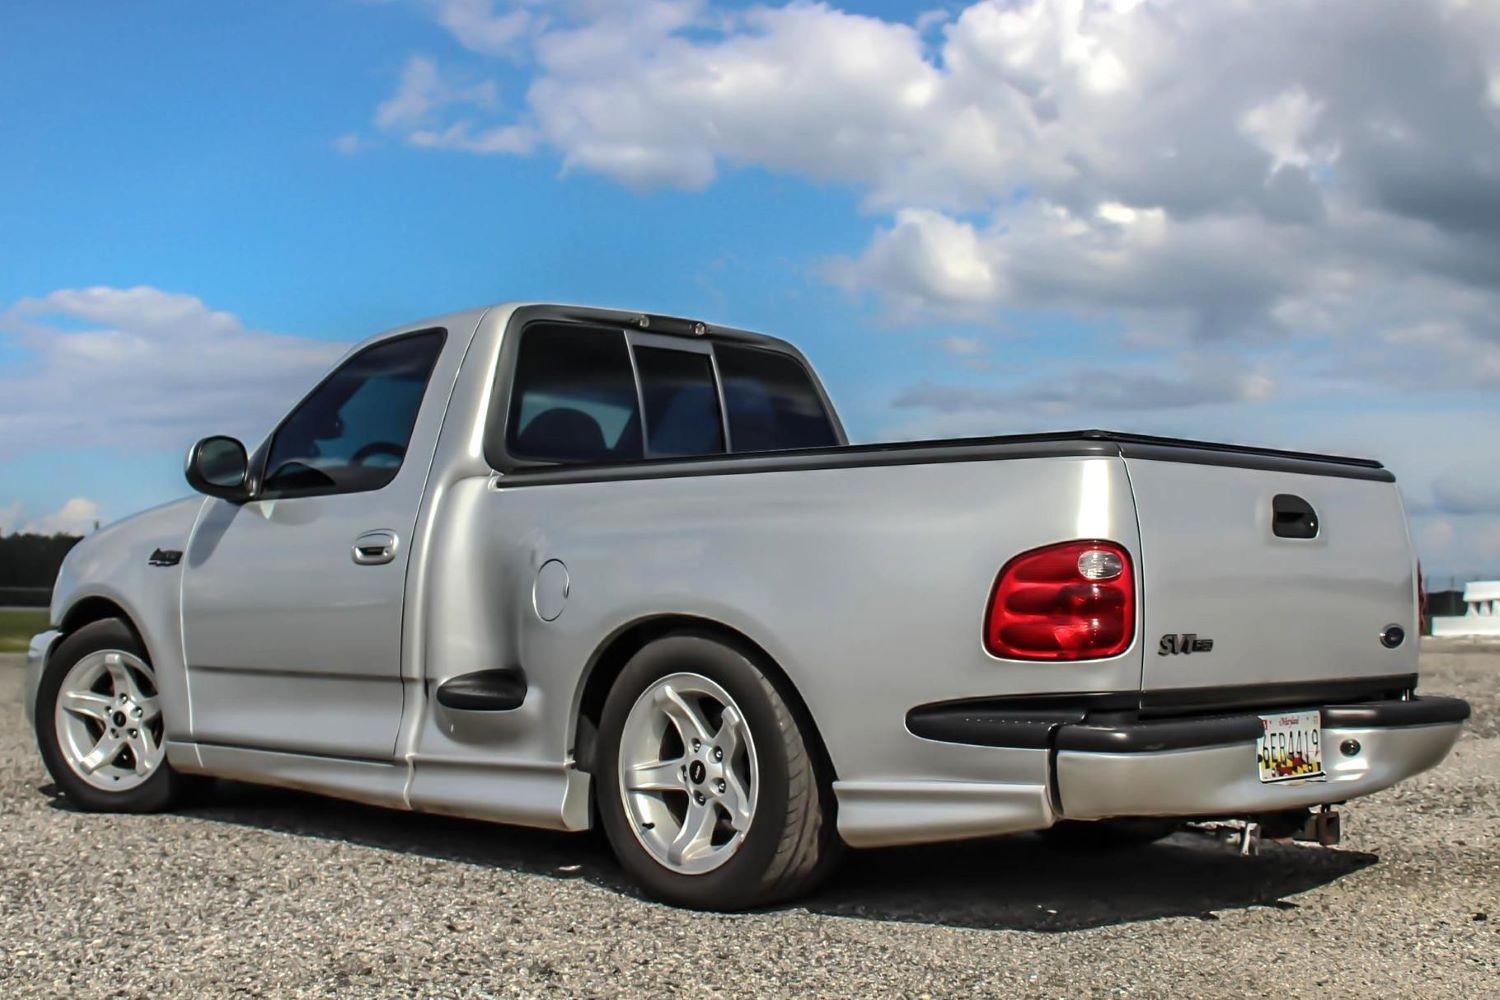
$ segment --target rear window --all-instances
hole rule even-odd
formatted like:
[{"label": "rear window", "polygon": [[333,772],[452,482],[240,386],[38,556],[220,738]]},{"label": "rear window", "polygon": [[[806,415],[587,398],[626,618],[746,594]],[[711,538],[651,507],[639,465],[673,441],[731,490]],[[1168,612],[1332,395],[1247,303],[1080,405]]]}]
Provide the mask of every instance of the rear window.
[{"label": "rear window", "polygon": [[648,451],[654,456],[694,456],[724,453],[724,447],[721,417],[711,358],[706,354],[639,346],[635,346],[635,358],[640,377],[645,413]]},{"label": "rear window", "polygon": [[607,464],[658,458],[722,455],[726,452],[765,452],[834,446],[839,440],[811,375],[790,354],[717,342],[689,341],[601,326],[540,322],[523,327],[518,345],[506,429],[508,455],[521,460],[571,464]]},{"label": "rear window", "polygon": [[533,326],[524,330],[518,354],[509,425],[509,451],[518,457],[535,460],[576,463],[597,463],[641,459],[642,450],[635,380],[624,332],[565,326]]},{"label": "rear window", "polygon": [[802,366],[790,356],[760,349],[719,344],[714,348],[723,388],[733,452],[768,451],[835,446],[838,442],[832,424],[809,375]]}]

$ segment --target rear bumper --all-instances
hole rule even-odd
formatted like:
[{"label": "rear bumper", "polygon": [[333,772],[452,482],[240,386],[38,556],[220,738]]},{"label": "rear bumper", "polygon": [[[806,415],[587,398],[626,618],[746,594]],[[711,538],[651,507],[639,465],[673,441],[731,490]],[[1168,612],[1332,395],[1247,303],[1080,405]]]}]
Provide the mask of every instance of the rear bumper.
[{"label": "rear bumper", "polygon": [[[1277,706],[1144,720],[1111,704],[1032,707],[977,704],[927,706],[908,715],[908,727],[915,736],[941,742],[1048,752],[1052,779],[1049,805],[1055,818],[1090,820],[1114,817],[1233,817],[1341,802],[1378,791],[1437,765],[1450,751],[1471,711],[1460,698],[1379,698],[1350,704],[1303,703],[1322,712],[1325,780],[1268,784],[1260,782],[1255,757],[1262,728],[1259,713]],[[1357,740],[1357,752],[1344,754],[1343,743]]]},{"label": "rear bumper", "polygon": [[[1237,816],[1341,802],[1381,790],[1437,765],[1451,750],[1469,713],[1467,702],[1447,698],[1352,706],[1330,706],[1324,710],[1323,743],[1326,780],[1269,784],[1260,782],[1255,761],[1260,722],[1254,715],[1222,720],[1192,720],[1209,742],[1193,743],[1190,725],[1177,725],[1174,733],[1155,732],[1163,722],[1116,727],[1084,726],[1060,728],[1054,764],[1059,811],[1067,819],[1097,819],[1120,816]],[[1358,741],[1358,752],[1347,756],[1340,748],[1348,740]],[[1113,740],[1116,749],[1102,749]]]}]

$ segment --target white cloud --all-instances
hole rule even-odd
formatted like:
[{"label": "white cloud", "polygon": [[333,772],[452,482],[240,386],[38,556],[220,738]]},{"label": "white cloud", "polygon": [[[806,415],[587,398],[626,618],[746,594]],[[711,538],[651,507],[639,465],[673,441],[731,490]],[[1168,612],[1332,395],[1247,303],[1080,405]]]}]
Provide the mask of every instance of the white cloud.
[{"label": "white cloud", "polygon": [[194,296],[143,286],[127,289],[104,287],[59,290],[41,297],[23,299],[0,313],[0,343],[21,352],[0,375],[0,457],[40,447],[184,448],[201,435],[217,432],[234,433],[253,443],[343,350],[342,344],[247,329],[235,315],[211,308]]},{"label": "white cloud", "polygon": [[1271,173],[1283,166],[1307,168],[1317,161],[1330,162],[1337,157],[1336,150],[1314,150],[1308,147],[1308,138],[1312,134],[1322,109],[1322,104],[1310,98],[1305,90],[1297,86],[1244,112],[1240,119],[1240,129],[1258,144],[1271,158]]},{"label": "white cloud", "polygon": [[79,535],[92,531],[102,520],[100,503],[80,496],[68,499],[61,508],[27,524],[24,530],[29,533],[49,535],[61,533]]},{"label": "white cloud", "polygon": [[423,56],[412,56],[404,66],[396,92],[375,109],[374,124],[382,131],[399,136],[411,145],[424,148],[450,149],[478,153],[524,154],[530,152],[536,142],[535,130],[524,124],[487,124],[499,107],[498,89],[492,80],[464,83],[445,76],[433,59]]},{"label": "white cloud", "polygon": [[[1500,4],[1438,0],[976,0],[937,15],[916,5],[905,20],[852,13],[825,1],[742,8],[705,0],[561,0],[474,5],[486,16],[531,15],[492,47],[531,73],[522,102],[502,109],[494,89],[432,69],[424,104],[389,127],[407,142],[482,153],[554,152],[566,171],[596,173],[633,187],[706,188],[724,171],[750,167],[856,189],[870,218],[868,238],[819,268],[824,278],[905,322],[944,318],[994,331],[1091,325],[1107,358],[1075,358],[1019,375],[1000,361],[1001,347],[973,354],[933,336],[944,375],[961,365],[991,373],[953,386],[932,378],[898,393],[906,430],[1038,429],[1063,417],[1203,436],[1379,453],[1397,467],[1420,520],[1442,517],[1460,533],[1447,554],[1462,555],[1464,531],[1485,538],[1489,487],[1453,476],[1468,459],[1447,440],[1463,422],[1495,421],[1500,354]],[[1423,434],[1406,432],[1424,406]]]},{"label": "white cloud", "polygon": [[483,109],[493,109],[499,101],[493,81],[485,81],[467,86],[459,86],[443,78],[434,60],[424,56],[411,56],[404,66],[397,91],[376,108],[374,123],[384,130],[416,126],[427,123],[437,111],[454,104],[474,106]]},{"label": "white cloud", "polygon": [[428,0],[439,23],[446,29],[464,46],[476,52],[492,55],[512,54],[517,43],[537,21],[534,14],[527,6],[488,0]]},{"label": "white cloud", "polygon": [[32,534],[49,535],[60,534],[81,535],[89,533],[106,520],[99,503],[89,498],[75,497],[66,501],[61,508],[35,518],[24,518],[21,501],[17,500],[0,507],[0,535],[11,534]]},{"label": "white cloud", "polygon": [[973,314],[975,305],[989,305],[1001,290],[993,253],[984,245],[974,226],[931,210],[909,209],[899,212],[893,226],[878,233],[860,260],[834,263],[830,270],[837,280],[851,289],[875,282],[889,300],[913,311],[928,306],[941,306],[949,312]]},{"label": "white cloud", "polygon": [[368,147],[367,142],[358,133],[351,132],[338,136],[333,142],[333,147],[337,152],[347,155],[353,155],[362,151]]},{"label": "white cloud", "polygon": [[475,152],[526,153],[541,143],[558,151],[565,169],[598,172],[633,186],[704,187],[726,167],[755,166],[859,187],[871,210],[887,215],[864,250],[826,268],[833,280],[883,299],[905,319],[928,312],[969,317],[1010,307],[1119,313],[1135,328],[1203,339],[1296,335],[1302,317],[1316,317],[1325,332],[1379,333],[1343,320],[1343,307],[1373,288],[1402,304],[1395,317],[1409,324],[1460,287],[1483,288],[1492,315],[1500,281],[1500,121],[1492,99],[1500,63],[1500,5],[1435,0],[1271,0],[1255,4],[1198,0],[977,0],[945,19],[915,11],[909,22],[851,13],[822,2],[732,10],[701,0],[574,0],[547,5],[466,3],[489,18],[526,14],[525,31],[502,30],[507,45],[524,36],[535,71],[523,106],[501,116],[487,92],[453,84],[422,111],[450,116],[408,131],[408,141]]}]

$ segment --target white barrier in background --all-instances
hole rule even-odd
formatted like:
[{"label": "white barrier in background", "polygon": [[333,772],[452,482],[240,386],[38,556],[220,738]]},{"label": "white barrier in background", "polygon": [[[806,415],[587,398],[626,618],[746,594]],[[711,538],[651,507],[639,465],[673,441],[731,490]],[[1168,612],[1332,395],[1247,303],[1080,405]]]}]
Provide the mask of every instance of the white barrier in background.
[{"label": "white barrier in background", "polygon": [[1431,619],[1433,636],[1458,636],[1471,635],[1500,637],[1500,581],[1477,581],[1466,584],[1463,596],[1466,606],[1466,613],[1461,616],[1436,616]]}]

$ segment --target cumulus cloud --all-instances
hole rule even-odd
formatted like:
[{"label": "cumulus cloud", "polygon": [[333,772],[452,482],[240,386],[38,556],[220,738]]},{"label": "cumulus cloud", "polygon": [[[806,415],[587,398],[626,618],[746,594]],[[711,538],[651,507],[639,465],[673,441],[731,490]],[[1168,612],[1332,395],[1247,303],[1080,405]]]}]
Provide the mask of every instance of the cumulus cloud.
[{"label": "cumulus cloud", "polygon": [[249,329],[233,314],[213,309],[194,296],[142,286],[126,289],[103,287],[58,290],[44,296],[22,299],[0,313],[0,345],[18,352],[0,376],[0,455],[15,454],[35,447],[184,448],[200,435],[216,432],[233,433],[253,442],[344,349],[339,344]]},{"label": "cumulus cloud", "polygon": [[[422,132],[424,144],[482,152],[525,153],[541,142],[559,153],[565,169],[597,172],[633,186],[704,187],[724,169],[748,165],[861,187],[879,221],[868,247],[826,268],[833,281],[878,296],[906,319],[928,312],[970,318],[1005,307],[1119,311],[1133,323],[1192,340],[1295,335],[1309,316],[1348,334],[1381,332],[1338,322],[1347,297],[1377,285],[1405,298],[1407,324],[1433,305],[1430,286],[1475,287],[1492,297],[1500,270],[1500,6],[1444,0],[1275,0],[1254,4],[1174,0],[979,0],[944,18],[922,13],[909,23],[807,2],[733,10],[700,0],[580,1],[538,4],[474,2],[461,5],[526,28],[502,31],[508,45],[524,34],[535,70],[524,104],[482,136],[468,119]],[[449,102],[484,105],[489,97],[457,89]]]},{"label": "cumulus cloud", "polygon": [[492,55],[513,54],[517,42],[539,21],[530,3],[506,3],[499,0],[427,0],[438,21],[459,43],[476,52]]},{"label": "cumulus cloud", "polygon": [[398,136],[412,146],[482,153],[524,154],[531,151],[536,141],[535,131],[525,124],[495,124],[492,119],[499,106],[498,89],[493,81],[462,82],[444,74],[433,59],[415,54],[405,64],[397,90],[375,109],[374,123],[381,131]]},{"label": "cumulus cloud", "polygon": [[0,534],[31,534],[50,535],[59,534],[82,535],[90,532],[105,521],[101,505],[92,499],[81,497],[75,497],[68,500],[58,509],[35,518],[24,518],[21,501],[17,500],[0,507]]},{"label": "cumulus cloud", "polygon": [[102,522],[100,503],[87,498],[75,497],[66,501],[61,508],[26,524],[25,532],[48,535],[61,533],[79,535],[89,532]]}]

